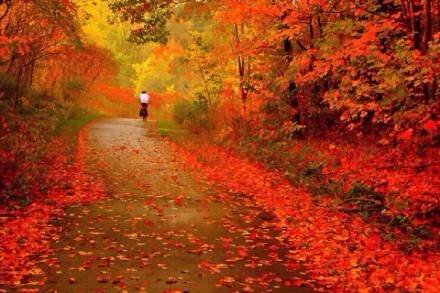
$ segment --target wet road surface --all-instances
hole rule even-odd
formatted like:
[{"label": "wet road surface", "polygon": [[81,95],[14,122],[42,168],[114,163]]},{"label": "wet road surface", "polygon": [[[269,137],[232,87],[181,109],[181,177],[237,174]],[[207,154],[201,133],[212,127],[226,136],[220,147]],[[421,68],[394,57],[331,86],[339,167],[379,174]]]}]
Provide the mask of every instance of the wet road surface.
[{"label": "wet road surface", "polygon": [[64,228],[61,237],[54,245],[58,262],[50,270],[49,279],[43,291],[48,292],[312,292],[308,288],[292,286],[292,278],[301,277],[301,273],[289,269],[284,254],[290,247],[281,239],[270,213],[260,210],[247,195],[231,194],[195,180],[193,176],[180,165],[177,154],[172,153],[167,143],[157,134],[153,121],[145,124],[141,121],[129,119],[105,119],[92,124],[88,132],[86,143],[87,168],[105,181],[108,194],[107,198],[91,205],[70,207],[67,213],[67,217],[57,224]]}]

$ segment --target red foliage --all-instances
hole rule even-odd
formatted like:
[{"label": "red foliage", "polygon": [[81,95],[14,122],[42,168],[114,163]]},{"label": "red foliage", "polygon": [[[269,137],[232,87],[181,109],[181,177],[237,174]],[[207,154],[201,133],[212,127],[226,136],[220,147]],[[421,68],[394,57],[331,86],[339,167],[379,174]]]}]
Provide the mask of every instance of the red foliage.
[{"label": "red foliage", "polygon": [[378,227],[364,222],[360,217],[337,211],[335,200],[328,198],[316,203],[304,189],[292,187],[279,173],[266,170],[259,165],[222,149],[208,145],[187,144],[184,148],[174,145],[174,149],[181,154],[182,161],[189,170],[193,170],[198,177],[234,193],[244,193],[252,196],[261,206],[273,210],[280,220],[279,224],[285,228],[284,236],[288,238],[292,248],[288,253],[294,267],[299,261],[307,271],[309,280],[301,283],[314,287],[324,286],[338,291],[352,291],[366,292],[372,290],[382,291],[389,290],[434,292],[440,285],[440,255],[435,252],[415,252],[409,256],[400,250],[396,242],[386,241],[381,238]]},{"label": "red foliage", "polygon": [[438,217],[425,217],[426,214],[431,213],[440,205],[440,200],[437,195],[440,194],[440,179],[438,175],[440,171],[439,159],[440,155],[438,148],[427,148],[423,156],[417,155],[416,151],[412,149],[412,145],[403,145],[391,151],[387,148],[375,147],[370,144],[337,144],[333,142],[321,142],[311,141],[310,144],[327,159],[329,163],[322,171],[333,179],[344,183],[343,187],[346,192],[356,181],[360,181],[371,187],[376,191],[385,195],[385,205],[388,216],[395,217],[399,215],[403,216],[414,225],[428,225],[434,232],[434,240],[420,243],[424,247],[431,246],[435,249],[436,244],[439,240],[439,232],[434,222],[439,221]]},{"label": "red foliage", "polygon": [[[63,207],[76,203],[88,203],[101,198],[104,194],[104,188],[102,183],[89,175],[84,170],[84,129],[78,135],[78,145],[75,164],[69,165],[67,155],[59,151],[68,148],[62,139],[56,139],[51,143],[49,153],[44,161],[39,163],[48,164],[50,169],[45,179],[49,180],[52,184],[46,194],[37,190],[33,191],[35,197],[33,203],[23,209],[15,209],[11,210],[4,206],[0,206],[0,251],[0,285],[19,285],[30,277],[36,278],[35,285],[44,283],[46,278],[43,272],[39,267],[41,262],[38,260],[51,254],[50,242],[56,233],[56,228],[48,223],[52,217],[60,217],[64,215]],[[51,261],[46,261],[46,265],[51,265]]]},{"label": "red foliage", "polygon": [[133,104],[138,102],[132,89],[128,88],[119,87],[111,85],[105,84],[98,84],[95,86],[95,90],[97,93],[105,95],[108,99],[109,100],[113,102],[125,104]]}]

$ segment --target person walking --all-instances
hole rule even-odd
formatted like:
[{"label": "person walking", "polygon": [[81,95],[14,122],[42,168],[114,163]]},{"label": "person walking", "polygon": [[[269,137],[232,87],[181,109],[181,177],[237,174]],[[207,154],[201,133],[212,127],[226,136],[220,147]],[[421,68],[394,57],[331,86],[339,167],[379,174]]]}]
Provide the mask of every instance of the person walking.
[{"label": "person walking", "polygon": [[148,116],[148,105],[150,101],[150,97],[146,91],[142,91],[140,95],[140,99],[141,109],[139,115],[140,116],[143,118],[143,121],[146,121]]}]

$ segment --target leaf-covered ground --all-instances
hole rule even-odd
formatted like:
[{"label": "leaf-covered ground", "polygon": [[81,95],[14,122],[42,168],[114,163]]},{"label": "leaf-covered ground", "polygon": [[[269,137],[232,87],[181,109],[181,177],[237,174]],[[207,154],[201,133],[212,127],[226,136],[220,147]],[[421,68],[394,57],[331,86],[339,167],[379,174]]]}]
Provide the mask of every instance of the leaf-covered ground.
[{"label": "leaf-covered ground", "polygon": [[[439,254],[417,250],[408,256],[392,241],[384,241],[378,226],[367,223],[358,216],[341,212],[331,197],[316,201],[305,190],[291,186],[281,175],[233,153],[207,144],[186,143],[182,146],[168,143],[159,137],[152,123],[145,125],[136,120],[110,119],[97,122],[79,132],[77,152],[73,164],[61,153],[48,162],[53,181],[48,198],[40,198],[20,212],[2,209],[0,256],[0,292],[18,291],[27,292],[300,292],[325,291],[371,292],[378,291],[434,292],[439,285]],[[65,142],[55,141],[52,151],[58,150]]]},{"label": "leaf-covered ground", "polygon": [[[30,217],[39,223],[23,232],[34,237],[26,240],[29,257],[22,257],[20,250],[2,250],[2,269],[6,256],[21,260],[17,266],[10,270],[11,274],[19,273],[14,284],[4,280],[0,290],[22,289],[49,292],[119,292],[124,290],[131,292],[311,292],[305,272],[289,256],[290,244],[278,236],[281,232],[276,216],[258,206],[250,195],[226,190],[194,179],[193,174],[183,168],[182,153],[176,152],[152,130],[152,125],[144,126],[140,121],[114,119],[97,122],[80,134],[76,168],[84,170],[80,174],[88,174],[96,178],[104,178],[106,199],[97,199],[93,190],[98,190],[93,186],[89,205],[79,204],[82,200],[78,197],[65,203],[63,197],[55,198],[57,209],[46,205],[45,218],[33,210],[29,210],[29,217],[20,219],[27,227]],[[86,178],[77,178],[78,185],[87,183]],[[61,207],[70,204],[63,216]],[[57,217],[50,220],[51,213]]]},{"label": "leaf-covered ground", "polygon": [[[49,145],[47,153],[42,160],[36,163],[46,165],[47,173],[40,177],[48,182],[40,182],[40,188],[34,188],[33,202],[22,209],[15,206],[0,205],[0,293],[5,288],[12,287],[21,288],[30,284],[38,286],[44,284],[47,278],[42,269],[42,264],[50,264],[54,261],[50,244],[54,239],[58,239],[58,227],[53,225],[53,219],[61,218],[65,215],[64,208],[75,203],[89,203],[102,198],[105,194],[102,181],[84,171],[83,159],[85,150],[85,129],[78,134],[78,144],[74,156],[67,156],[65,151],[70,147],[65,138],[56,139]],[[47,192],[42,192],[42,185],[46,186]]]},{"label": "leaf-covered ground", "polygon": [[367,292],[384,291],[411,292],[435,292],[440,284],[439,254],[435,251],[415,251],[409,254],[400,248],[398,241],[384,241],[378,225],[368,223],[355,214],[350,214],[340,211],[340,203],[333,197],[323,197],[318,200],[302,188],[293,188],[281,174],[267,170],[255,163],[238,155],[214,146],[188,143],[183,146],[175,146],[177,152],[181,152],[189,169],[196,170],[197,176],[233,192],[251,195],[257,204],[275,212],[280,221],[280,227],[284,228],[281,236],[290,241],[291,246],[287,257],[303,264],[310,278],[305,282],[323,286],[332,291]]}]

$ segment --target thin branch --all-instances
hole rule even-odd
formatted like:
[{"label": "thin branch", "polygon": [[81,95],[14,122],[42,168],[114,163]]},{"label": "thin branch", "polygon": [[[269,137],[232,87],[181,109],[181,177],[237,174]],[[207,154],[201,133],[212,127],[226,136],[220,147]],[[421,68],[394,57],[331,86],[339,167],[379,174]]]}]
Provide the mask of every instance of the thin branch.
[{"label": "thin branch", "polygon": [[0,18],[0,23],[9,13],[10,9],[12,5],[12,0],[7,0],[3,3],[0,4],[4,4],[6,5],[6,9],[4,13]]},{"label": "thin branch", "polygon": [[301,49],[305,51],[309,50],[299,41],[301,40],[296,40],[296,42]]}]

